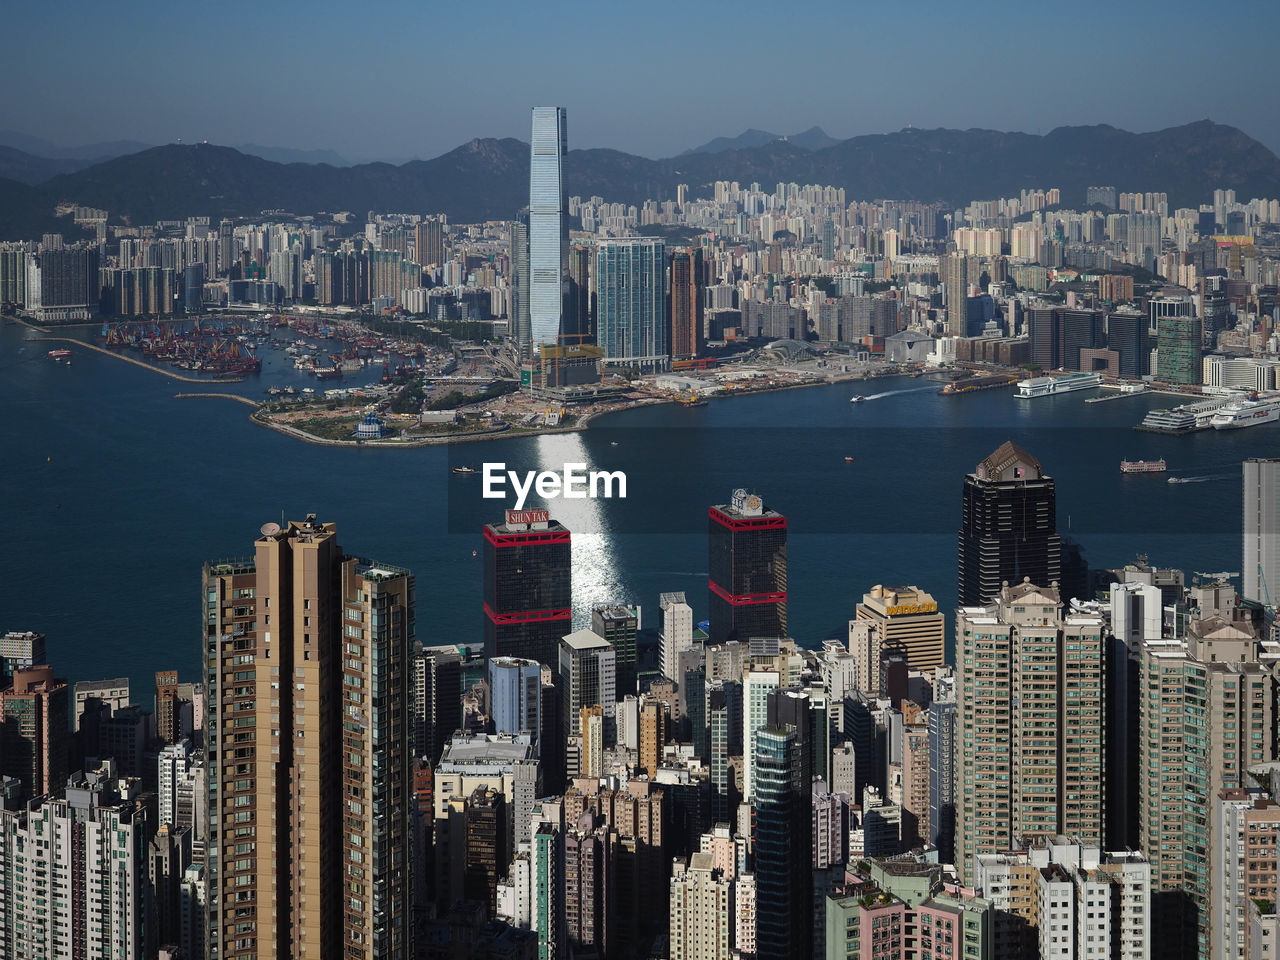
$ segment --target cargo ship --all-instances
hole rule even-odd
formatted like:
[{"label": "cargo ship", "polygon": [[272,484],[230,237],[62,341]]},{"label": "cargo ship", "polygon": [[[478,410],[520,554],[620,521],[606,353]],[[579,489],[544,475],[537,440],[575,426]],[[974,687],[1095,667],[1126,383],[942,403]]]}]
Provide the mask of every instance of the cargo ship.
[{"label": "cargo ship", "polygon": [[1167,471],[1167,465],[1165,460],[1162,458],[1155,461],[1146,461],[1142,460],[1134,461],[1122,460],[1120,467],[1121,473],[1159,473]]},{"label": "cargo ship", "polygon": [[1053,395],[1097,387],[1101,385],[1102,378],[1100,373],[1080,373],[1057,377],[1046,376],[1023,380],[1018,383],[1016,396],[1020,398],[1030,398]]},{"label": "cargo ship", "polygon": [[1280,418],[1280,394],[1263,398],[1254,397],[1234,402],[1223,407],[1211,418],[1210,425],[1217,430],[1245,428],[1275,421]]}]

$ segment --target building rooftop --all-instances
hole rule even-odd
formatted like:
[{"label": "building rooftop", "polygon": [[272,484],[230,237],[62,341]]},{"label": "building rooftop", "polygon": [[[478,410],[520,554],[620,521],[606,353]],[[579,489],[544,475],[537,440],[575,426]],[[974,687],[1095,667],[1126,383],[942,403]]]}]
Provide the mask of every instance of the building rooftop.
[{"label": "building rooftop", "polygon": [[562,637],[562,643],[574,650],[582,650],[606,648],[610,648],[608,641],[589,629],[583,629]]},{"label": "building rooftop", "polygon": [[446,746],[438,768],[442,772],[450,772],[448,768],[469,765],[507,765],[533,757],[533,748],[528,735],[488,735],[466,734],[455,736]]},{"label": "building rooftop", "polygon": [[1043,474],[1040,462],[1021,447],[1011,441],[1006,441],[976,466],[974,474],[978,479],[988,481],[1034,480],[1042,478]]}]

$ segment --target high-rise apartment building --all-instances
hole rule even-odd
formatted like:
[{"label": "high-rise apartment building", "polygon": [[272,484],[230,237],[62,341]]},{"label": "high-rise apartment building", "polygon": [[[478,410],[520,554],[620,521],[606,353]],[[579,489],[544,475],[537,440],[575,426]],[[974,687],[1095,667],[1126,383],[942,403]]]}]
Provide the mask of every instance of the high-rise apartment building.
[{"label": "high-rise apartment building", "polygon": [[998,595],[1003,583],[1018,584],[1025,578],[1047,586],[1062,579],[1062,544],[1056,529],[1056,499],[1054,479],[1044,474],[1040,462],[1015,443],[1005,442],[977,466],[964,480],[961,527],[958,539],[958,602],[962,607],[989,603]]},{"label": "high-rise apartment building", "polygon": [[754,775],[757,735],[768,724],[768,705],[770,694],[779,687],[781,681],[780,674],[775,671],[760,671],[752,670],[744,677],[742,683],[742,737],[744,756],[743,798],[749,801],[754,795]]},{"label": "high-rise apartment building", "polygon": [[176,743],[181,737],[181,702],[178,695],[178,671],[167,670],[156,673],[155,720],[157,737],[167,744]]},{"label": "high-rise apartment building", "polygon": [[955,819],[956,813],[954,778],[956,719],[956,696],[954,675],[939,678],[934,682],[934,700],[928,712],[929,760],[929,830],[926,839],[937,848],[944,862],[954,862]]},{"label": "high-rise apartment building", "polygon": [[604,818],[590,811],[585,811],[579,815],[573,828],[566,830],[564,837],[564,898],[565,931],[572,955],[611,956],[610,947],[616,946],[615,915],[615,863],[619,844],[617,832],[608,826]]},{"label": "high-rise apartment building", "polygon": [[1215,935],[1210,945],[1212,960],[1251,960],[1274,950],[1274,944],[1267,942],[1254,914],[1274,916],[1280,878],[1280,864],[1276,854],[1280,840],[1280,808],[1269,791],[1256,787],[1222,789],[1214,800],[1213,816],[1215,843],[1209,859],[1214,875],[1215,895],[1211,905],[1211,928]]},{"label": "high-rise apartment building", "polygon": [[46,662],[46,639],[44,635],[33,631],[12,631],[0,636],[0,691],[12,683],[14,672],[18,669],[29,668]]},{"label": "high-rise apartment building", "polygon": [[652,778],[657,776],[667,738],[668,720],[669,712],[666,703],[656,700],[647,700],[641,708],[639,720],[639,771]]},{"label": "high-rise apartment building", "polygon": [[1274,607],[1280,605],[1280,458],[1244,460],[1243,467],[1243,547],[1242,596]]},{"label": "high-rise apartment building", "polygon": [[529,221],[529,307],[531,346],[535,354],[543,344],[556,344],[563,331],[562,322],[566,292],[568,239],[566,187],[564,177],[564,162],[567,151],[566,110],[562,107],[533,107],[532,114]]},{"label": "high-rise apartment building", "polygon": [[150,914],[147,849],[156,825],[148,821],[148,807],[137,782],[92,774],[67,782],[64,798],[45,797],[17,810],[0,810],[0,855],[7,895],[0,899],[0,955],[9,958],[138,958],[155,956],[156,942]]},{"label": "high-rise apartment building", "polygon": [[415,260],[424,267],[442,265],[444,261],[444,238],[443,223],[437,218],[432,217],[420,221],[414,228]]},{"label": "high-rise apartment building", "polygon": [[692,610],[683,592],[668,592],[660,595],[659,604],[660,615],[659,638],[659,665],[663,676],[679,682],[678,667],[680,654],[692,647],[694,626]]},{"label": "high-rise apartment building", "polygon": [[[876,635],[872,648],[880,653],[894,649],[905,654],[909,669],[930,672],[945,663],[945,619],[932,595],[914,586],[886,587],[877,584],[863,596],[855,611],[856,620],[870,622]],[[879,655],[875,660],[859,667],[859,673],[875,677],[880,671]],[[867,693],[881,689],[878,685],[873,688],[863,688]]]},{"label": "high-rise apartment building", "polygon": [[731,937],[734,896],[733,883],[723,869],[715,867],[713,854],[706,852],[692,853],[687,866],[683,860],[675,861],[670,882],[670,960],[730,960],[732,943]]},{"label": "high-rise apartment building", "polygon": [[600,240],[596,252],[596,277],[597,345],[604,349],[604,359],[607,364],[650,370],[664,369],[669,363],[671,354],[670,331],[667,313],[665,246],[663,239],[635,237]]},{"label": "high-rise apartment building", "polygon": [[206,674],[210,684],[206,744],[210,770],[209,957],[223,960],[261,956],[403,958],[411,956],[409,848],[410,744],[410,654],[414,629],[414,579],[408,571],[349,557],[339,548],[335,524],[306,521],[264,526],[253,560],[205,566]]},{"label": "high-rise apartment building", "polygon": [[949,253],[940,257],[939,270],[939,279],[945,286],[945,304],[947,312],[947,335],[962,337],[967,336],[967,303],[969,285],[977,282],[978,276],[969,277],[970,258],[961,253]]},{"label": "high-rise apartment building", "polygon": [[695,358],[702,352],[703,336],[703,306],[704,272],[702,251],[698,248],[681,248],[672,252],[670,281],[671,289],[671,356],[675,359]]},{"label": "high-rise apartment building", "polygon": [[557,666],[559,641],[566,633],[571,621],[570,531],[540,508],[517,511],[507,511],[505,522],[485,524],[484,533],[484,651],[486,657],[519,657]]},{"label": "high-rise apartment building", "polygon": [[8,688],[0,691],[0,775],[12,777],[20,781],[29,797],[36,797],[61,790],[68,776],[68,688],[65,680],[55,678],[53,668],[47,664],[17,669]]},{"label": "high-rise apartment building", "polygon": [[411,669],[411,744],[415,756],[433,765],[437,762],[452,737],[462,726],[462,660],[455,645],[420,647],[413,653]]},{"label": "high-rise apartment building", "polygon": [[776,511],[766,507],[762,498],[743,489],[734,490],[730,504],[709,507],[709,580],[710,644],[720,644],[730,640],[748,641],[754,638],[784,638],[787,634],[787,519]]},{"label": "high-rise apartment building", "polygon": [[1104,623],[1099,615],[1063,615],[1058,590],[1025,583],[1002,589],[994,605],[959,608],[956,627],[956,752],[955,757],[956,863],[967,883],[972,879],[974,855],[1012,850],[1016,841],[1038,842],[1063,833],[1098,846],[1103,840],[1105,808]]}]

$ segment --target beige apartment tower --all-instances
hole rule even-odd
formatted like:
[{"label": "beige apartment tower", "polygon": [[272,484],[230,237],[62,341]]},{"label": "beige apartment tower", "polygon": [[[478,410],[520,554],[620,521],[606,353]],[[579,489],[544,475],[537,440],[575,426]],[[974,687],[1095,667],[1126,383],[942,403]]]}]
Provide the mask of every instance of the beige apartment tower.
[{"label": "beige apartment tower", "polygon": [[407,571],[346,556],[338,545],[335,524],[317,522],[313,514],[302,522],[264,526],[253,559],[207,565],[204,571],[208,697],[207,748],[211,779],[207,956],[217,960],[411,958],[409,801],[411,781],[409,730],[409,657],[413,636],[414,579]]},{"label": "beige apartment tower", "polygon": [[956,859],[965,883],[972,883],[975,855],[1006,852],[1021,842],[1043,842],[1064,834],[1096,847],[1102,843],[1105,811],[1104,642],[1104,624],[1099,616],[1069,615],[1063,619],[1057,586],[1041,587],[1025,582],[1015,587],[1004,586],[993,606],[959,608],[956,629]]},{"label": "beige apartment tower", "polygon": [[909,669],[931,673],[937,667],[945,664],[945,616],[939,612],[934,596],[914,586],[887,587],[878,584],[867,592],[856,608],[856,621],[866,621],[873,626],[873,639],[869,650],[877,658],[859,669],[878,683],[880,665],[877,657],[891,649],[900,649],[906,652]]}]

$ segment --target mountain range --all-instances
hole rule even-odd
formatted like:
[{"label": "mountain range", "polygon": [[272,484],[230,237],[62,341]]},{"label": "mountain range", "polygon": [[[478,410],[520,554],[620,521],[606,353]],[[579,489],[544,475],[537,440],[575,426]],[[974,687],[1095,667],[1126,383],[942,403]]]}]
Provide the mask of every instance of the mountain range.
[{"label": "mountain range", "polygon": [[[1138,135],[1105,125],[1057,128],[1044,136],[986,130],[912,129],[821,144],[825,134],[818,128],[789,139],[751,130],[724,149],[699,149],[658,161],[610,149],[571,150],[565,161],[568,194],[628,203],[674,198],[677,184],[689,184],[693,196],[709,196],[714,181],[812,183],[844,187],[848,200],[887,198],[955,203],[1014,195],[1026,188],[1061,188],[1063,204],[1082,207],[1087,185],[1114,185],[1121,191],[1166,191],[1172,208],[1208,202],[1215,188],[1233,188],[1240,198],[1280,197],[1280,158],[1238,129],[1206,121]],[[10,149],[0,154],[0,239],[30,239],[55,228],[71,234],[70,224],[53,216],[55,204],[68,201],[109,210],[114,221],[138,224],[190,216],[258,216],[263,210],[284,210],[297,214],[350,211],[361,217],[368,210],[446,213],[458,223],[509,218],[527,203],[529,146],[518,139],[476,139],[436,158],[399,164],[367,163],[343,167],[324,163],[279,163],[226,147],[202,143],[157,146],[30,182],[41,158]]]}]

